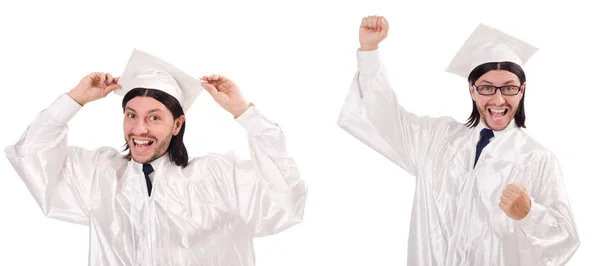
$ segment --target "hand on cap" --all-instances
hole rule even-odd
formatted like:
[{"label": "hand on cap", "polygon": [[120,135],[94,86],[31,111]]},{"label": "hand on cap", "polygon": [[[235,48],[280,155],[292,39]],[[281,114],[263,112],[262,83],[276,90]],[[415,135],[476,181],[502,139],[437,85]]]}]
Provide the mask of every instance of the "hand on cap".
[{"label": "hand on cap", "polygon": [[360,50],[365,51],[369,51],[376,50],[380,42],[387,37],[389,26],[386,19],[382,16],[369,16],[363,18],[360,26],[359,35],[359,41],[361,46]]},{"label": "hand on cap", "polygon": [[118,83],[119,77],[114,77],[109,73],[94,72],[88,75],[83,78],[78,85],[69,92],[68,95],[82,106],[90,102],[106,97],[112,91],[121,87]]},{"label": "hand on cap", "polygon": [[520,220],[524,218],[529,212],[531,207],[531,202],[526,189],[516,184],[509,184],[504,190],[499,203],[500,208],[505,212],[507,216],[515,220]]},{"label": "hand on cap", "polygon": [[224,76],[216,75],[209,76],[205,76],[200,79],[204,81],[202,84],[203,86],[219,105],[229,112],[236,118],[243,114],[251,105],[243,96],[238,86],[232,81]]}]

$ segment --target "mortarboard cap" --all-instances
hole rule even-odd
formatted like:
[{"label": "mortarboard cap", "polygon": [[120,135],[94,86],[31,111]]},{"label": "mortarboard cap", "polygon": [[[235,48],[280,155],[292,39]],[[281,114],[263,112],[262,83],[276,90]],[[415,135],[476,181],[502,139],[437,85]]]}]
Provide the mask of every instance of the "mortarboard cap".
[{"label": "mortarboard cap", "polygon": [[154,56],[136,49],[134,49],[122,75],[119,78],[120,89],[113,91],[118,95],[123,96],[131,90],[135,88],[144,88],[160,90],[167,93],[177,99],[186,113],[196,99],[204,89],[201,84],[202,80],[192,77],[166,62]]},{"label": "mortarboard cap", "polygon": [[517,38],[489,26],[483,24],[479,24],[457,53],[445,71],[467,78],[474,68],[482,64],[490,62],[498,62],[509,61],[522,66],[537,52],[537,48]]}]

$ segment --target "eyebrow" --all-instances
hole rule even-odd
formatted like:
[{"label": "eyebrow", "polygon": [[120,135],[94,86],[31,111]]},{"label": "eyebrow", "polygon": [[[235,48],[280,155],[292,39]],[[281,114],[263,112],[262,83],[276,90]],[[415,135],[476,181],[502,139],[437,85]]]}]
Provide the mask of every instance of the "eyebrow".
[{"label": "eyebrow", "polygon": [[[514,80],[512,79],[508,81],[501,85],[506,85],[517,81]],[[482,83],[486,83],[492,85],[493,83],[489,81],[485,80],[482,80]]]},{"label": "eyebrow", "polygon": [[[157,108],[153,109],[152,109],[147,112],[149,113],[158,112],[162,112],[162,110]],[[130,107],[127,107],[125,108],[134,112],[138,112],[137,111]]]},{"label": "eyebrow", "polygon": [[148,111],[148,113],[161,112],[163,111],[160,109],[152,109]]}]

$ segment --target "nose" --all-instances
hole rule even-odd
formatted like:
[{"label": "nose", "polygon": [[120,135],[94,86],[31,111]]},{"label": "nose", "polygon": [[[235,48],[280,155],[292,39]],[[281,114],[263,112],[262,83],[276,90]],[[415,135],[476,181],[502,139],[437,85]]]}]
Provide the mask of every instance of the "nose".
[{"label": "nose", "polygon": [[132,133],[139,136],[142,135],[144,135],[148,133],[148,128],[144,120],[143,119],[139,119],[135,124],[132,130]]},{"label": "nose", "polygon": [[497,105],[503,105],[505,102],[504,94],[503,96],[500,91],[501,90],[497,90],[494,95],[491,95],[490,103]]}]

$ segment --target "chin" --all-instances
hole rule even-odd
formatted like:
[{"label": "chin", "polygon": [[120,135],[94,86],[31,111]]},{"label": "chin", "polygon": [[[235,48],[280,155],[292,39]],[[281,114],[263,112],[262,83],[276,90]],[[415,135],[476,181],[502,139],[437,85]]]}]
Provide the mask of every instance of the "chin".
[{"label": "chin", "polygon": [[135,137],[130,140],[129,145],[130,150],[132,159],[137,162],[142,164],[149,162],[153,158],[155,146],[156,146],[155,141],[151,140],[140,140],[135,138]]},{"label": "chin", "polygon": [[150,158],[152,157],[144,156],[136,156],[132,154],[131,159],[140,164],[144,164],[150,162]]},{"label": "chin", "polygon": [[494,118],[486,116],[484,120],[485,124],[491,129],[495,131],[500,131],[505,129],[509,125],[513,118],[508,116],[505,117],[501,119]]},{"label": "chin", "polygon": [[484,121],[487,126],[491,129],[497,131],[501,131],[507,127],[514,117],[515,113],[512,108],[508,107],[489,107],[485,108],[484,117]]},{"label": "chin", "polygon": [[131,155],[132,160],[133,160],[138,163],[142,164],[147,163],[151,161],[154,155],[154,153],[152,153],[149,151],[146,153],[139,153],[139,151],[134,150],[135,148],[134,149],[130,149]]}]

